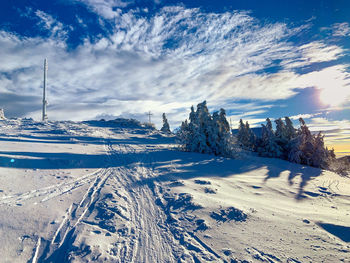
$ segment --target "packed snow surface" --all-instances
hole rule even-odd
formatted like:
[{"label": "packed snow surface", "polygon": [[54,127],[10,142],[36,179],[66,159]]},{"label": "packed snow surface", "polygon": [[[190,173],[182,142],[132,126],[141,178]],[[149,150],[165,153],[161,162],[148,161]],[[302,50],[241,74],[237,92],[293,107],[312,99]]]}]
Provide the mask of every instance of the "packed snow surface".
[{"label": "packed snow surface", "polygon": [[244,156],[234,159],[177,151],[174,136],[140,126],[137,122],[129,121],[54,122],[38,123],[31,120],[2,120],[0,126],[0,262],[214,262],[350,262],[350,179],[324,170],[289,163],[281,160]]}]

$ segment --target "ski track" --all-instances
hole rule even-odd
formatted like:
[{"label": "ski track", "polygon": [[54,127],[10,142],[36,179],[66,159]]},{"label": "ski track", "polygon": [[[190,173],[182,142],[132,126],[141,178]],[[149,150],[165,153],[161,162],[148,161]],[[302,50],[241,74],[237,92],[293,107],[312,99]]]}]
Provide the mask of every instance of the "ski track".
[{"label": "ski track", "polygon": [[[204,257],[205,261],[209,261],[224,262],[213,250],[192,233],[183,230],[182,237],[185,241],[178,240],[166,222],[167,218],[164,212],[155,202],[156,197],[155,192],[151,188],[156,186],[143,185],[141,186],[136,182],[142,178],[145,179],[153,176],[152,161],[148,154],[143,153],[139,160],[135,160],[136,165],[133,170],[123,169],[119,173],[120,182],[125,189],[135,189],[128,192],[129,196],[132,201],[133,220],[138,233],[136,240],[140,241],[130,245],[134,245],[134,256],[131,258],[120,258],[120,262],[199,262],[199,258]],[[115,145],[118,149],[114,149],[112,145],[108,146],[112,153],[111,158],[118,158],[118,156],[122,156],[126,153],[131,155],[144,149],[135,147],[130,145]],[[196,252],[188,248],[192,246],[198,248]],[[193,241],[195,245],[191,244]]]},{"label": "ski track", "polygon": [[[113,245],[113,253],[109,252],[108,262],[203,262],[211,261],[224,262],[219,255],[202,241],[192,232],[187,232],[182,228],[170,225],[167,221],[168,216],[163,207],[154,202],[159,196],[159,186],[155,183],[148,185],[142,185],[137,182],[155,176],[153,169],[153,160],[147,152],[151,151],[141,144],[112,144],[110,139],[102,138],[106,154],[106,163],[105,167],[70,181],[18,194],[5,196],[0,198],[0,205],[14,206],[19,203],[38,198],[41,203],[73,191],[83,186],[90,185],[80,202],[71,204],[60,224],[50,240],[46,240],[38,235],[36,246],[33,250],[33,256],[29,262],[70,262],[76,252],[73,245],[81,231],[88,231],[83,226],[99,228],[97,223],[88,221],[88,218],[93,212],[97,203],[104,200],[101,194],[107,182],[119,197],[127,203],[127,215],[121,214],[113,220],[119,220],[125,222],[125,231],[118,231],[109,234],[114,238]],[[72,123],[63,127],[55,127],[80,136],[87,130],[76,130]],[[126,129],[116,129],[118,139],[122,138],[130,141]],[[109,211],[115,211],[106,202]],[[121,163],[119,167],[115,167],[114,163]],[[98,132],[99,128],[94,129]]]},{"label": "ski track", "polygon": [[0,198],[0,205],[5,204],[11,206],[16,206],[17,204],[33,198],[44,197],[39,202],[44,202],[49,200],[53,198],[75,190],[82,186],[87,184],[94,180],[103,169],[98,169],[98,170],[90,174],[82,176],[76,179],[47,187],[13,195],[4,196]]},{"label": "ski track", "polygon": [[42,249],[42,254],[38,262],[66,262],[67,258],[67,253],[71,245],[71,240],[74,236],[74,232],[77,226],[83,219],[89,209],[98,197],[101,190],[106,181],[111,174],[111,168],[103,169],[100,174],[98,174],[95,180],[83,197],[79,204],[73,203],[68,210],[63,221],[62,222],[55,233],[50,243],[47,243],[46,247]]}]

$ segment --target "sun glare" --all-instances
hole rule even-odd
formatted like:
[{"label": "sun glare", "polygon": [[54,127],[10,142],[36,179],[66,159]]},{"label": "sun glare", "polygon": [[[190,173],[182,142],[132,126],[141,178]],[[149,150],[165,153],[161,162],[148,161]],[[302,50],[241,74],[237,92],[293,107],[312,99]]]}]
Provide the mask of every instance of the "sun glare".
[{"label": "sun glare", "polygon": [[335,66],[327,69],[310,74],[309,79],[306,80],[312,85],[319,89],[320,92],[319,97],[320,101],[325,105],[330,106],[339,106],[345,103],[350,100],[350,82],[349,75],[344,75],[344,69]]},{"label": "sun glare", "polygon": [[345,102],[347,99],[349,95],[350,91],[350,87],[345,88],[345,87],[334,88],[330,87],[328,88],[322,89],[320,93],[320,98],[321,102],[327,105],[334,106],[338,106]]}]

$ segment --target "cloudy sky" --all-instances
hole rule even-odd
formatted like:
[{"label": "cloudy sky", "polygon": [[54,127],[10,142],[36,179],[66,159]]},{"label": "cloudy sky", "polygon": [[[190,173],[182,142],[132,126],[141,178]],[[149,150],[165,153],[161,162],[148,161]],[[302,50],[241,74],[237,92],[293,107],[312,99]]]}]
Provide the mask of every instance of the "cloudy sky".
[{"label": "cloudy sky", "polygon": [[235,127],[240,117],[258,127],[267,117],[274,118],[289,116],[296,120],[302,115],[313,130],[323,130],[327,135],[327,143],[334,146],[339,155],[350,154],[350,3],[345,0],[274,1],[246,0],[189,1],[161,0],[17,0],[0,1],[0,105],[9,117],[31,117],[40,120],[43,68],[43,60],[47,57],[49,62],[48,81],[48,115],[51,120],[82,120],[98,118],[111,118],[116,116],[133,117],[143,121],[147,120],[146,112],[152,111],[154,122],[159,126],[161,121],[161,113],[166,112],[173,128],[188,116],[190,106],[206,100],[211,111],[224,107]]}]

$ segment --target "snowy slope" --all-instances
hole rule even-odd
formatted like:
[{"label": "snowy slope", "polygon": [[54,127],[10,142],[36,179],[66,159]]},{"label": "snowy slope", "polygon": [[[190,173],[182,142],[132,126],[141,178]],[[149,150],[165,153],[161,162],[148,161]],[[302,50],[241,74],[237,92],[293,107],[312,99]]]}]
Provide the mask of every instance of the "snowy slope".
[{"label": "snowy slope", "polygon": [[175,149],[175,138],[140,126],[134,122],[50,122],[46,124],[37,123],[30,120],[0,120],[0,243],[1,262],[332,262],[350,262],[350,179],[333,173],[309,167],[292,164],[281,160],[252,157],[244,157],[235,160],[193,153],[180,152]]}]

